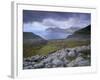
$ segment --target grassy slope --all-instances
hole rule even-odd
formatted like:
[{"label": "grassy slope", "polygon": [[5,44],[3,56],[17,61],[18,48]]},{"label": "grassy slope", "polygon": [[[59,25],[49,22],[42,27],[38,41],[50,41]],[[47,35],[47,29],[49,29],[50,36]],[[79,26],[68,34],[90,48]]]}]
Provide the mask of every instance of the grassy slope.
[{"label": "grassy slope", "polygon": [[[90,43],[90,41],[84,41],[86,40],[80,41],[79,41],[71,40],[73,41],[69,40],[58,40],[56,41],[57,40],[51,41],[50,41],[46,44],[41,44],[37,46],[31,46],[33,45],[29,46],[27,46],[26,44],[27,48],[25,48],[24,57],[27,57],[38,54],[41,55],[46,55],[50,53],[52,53],[58,50],[63,48],[67,48],[68,47],[69,48],[70,46],[70,48],[78,46],[87,45],[91,44]],[[24,46],[25,47],[25,44]]]}]

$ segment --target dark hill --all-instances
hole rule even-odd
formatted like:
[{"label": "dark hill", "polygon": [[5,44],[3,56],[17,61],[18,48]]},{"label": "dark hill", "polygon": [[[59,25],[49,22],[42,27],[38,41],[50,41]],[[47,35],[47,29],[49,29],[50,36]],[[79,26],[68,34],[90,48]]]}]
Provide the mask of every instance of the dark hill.
[{"label": "dark hill", "polygon": [[74,33],[75,34],[90,34],[91,32],[91,25],[88,25],[88,26],[79,30]]},{"label": "dark hill", "polygon": [[26,39],[32,39],[41,38],[41,37],[31,32],[23,32],[23,38]]},{"label": "dark hill", "polygon": [[86,26],[86,27],[79,30],[75,32],[71,35],[66,38],[68,39],[78,39],[76,40],[81,39],[90,39],[91,27],[91,25],[90,25]]},{"label": "dark hill", "polygon": [[39,44],[42,43],[43,44],[47,42],[46,40],[39,36],[31,32],[23,32],[23,43],[26,44],[30,44],[28,45],[33,44],[34,44],[34,46]]}]

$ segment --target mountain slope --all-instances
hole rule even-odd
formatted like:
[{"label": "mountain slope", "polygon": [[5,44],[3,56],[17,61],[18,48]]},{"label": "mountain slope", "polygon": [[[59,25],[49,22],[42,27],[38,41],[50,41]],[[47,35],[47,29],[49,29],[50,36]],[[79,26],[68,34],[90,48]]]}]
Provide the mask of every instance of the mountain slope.
[{"label": "mountain slope", "polygon": [[46,43],[46,40],[39,36],[31,32],[23,32],[23,43],[26,44],[34,44],[34,45],[42,43]]},{"label": "mountain slope", "polygon": [[26,39],[35,39],[33,38],[37,39],[35,38],[41,38],[41,37],[31,32],[23,32],[23,38]]},{"label": "mountain slope", "polygon": [[79,30],[73,33],[72,35],[68,36],[68,39],[90,39],[91,27],[91,25],[90,25],[86,26],[86,27]]},{"label": "mountain slope", "polygon": [[79,30],[74,33],[75,34],[90,34],[91,32],[91,25],[88,25],[88,26]]}]

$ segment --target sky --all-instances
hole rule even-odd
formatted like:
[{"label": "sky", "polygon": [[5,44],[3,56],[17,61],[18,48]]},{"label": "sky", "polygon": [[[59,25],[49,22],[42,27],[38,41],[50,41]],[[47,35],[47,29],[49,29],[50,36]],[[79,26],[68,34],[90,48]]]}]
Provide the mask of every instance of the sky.
[{"label": "sky", "polygon": [[66,29],[72,27],[78,27],[82,28],[87,26],[87,25],[91,24],[91,14],[89,13],[79,13],[75,12],[77,13],[73,12],[75,13],[71,12],[59,12],[43,11],[39,11],[27,10],[23,10],[23,30],[24,32],[28,32],[41,31],[41,30],[43,31],[48,28],[54,28],[58,27],[64,29]]}]

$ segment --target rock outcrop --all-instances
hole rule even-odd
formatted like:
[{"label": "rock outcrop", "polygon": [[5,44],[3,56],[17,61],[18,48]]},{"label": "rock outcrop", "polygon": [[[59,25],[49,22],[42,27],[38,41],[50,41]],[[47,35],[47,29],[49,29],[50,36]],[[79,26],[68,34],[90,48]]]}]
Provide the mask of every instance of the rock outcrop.
[{"label": "rock outcrop", "polygon": [[71,67],[86,66],[90,66],[91,62],[90,61],[90,53],[86,53],[83,51],[87,51],[90,50],[90,45],[86,46],[82,46],[73,48],[65,48],[57,51],[53,53],[49,54],[46,56],[44,56],[38,55],[26,58],[23,59],[23,69],[32,69],[45,68],[49,68],[64,67]]}]

